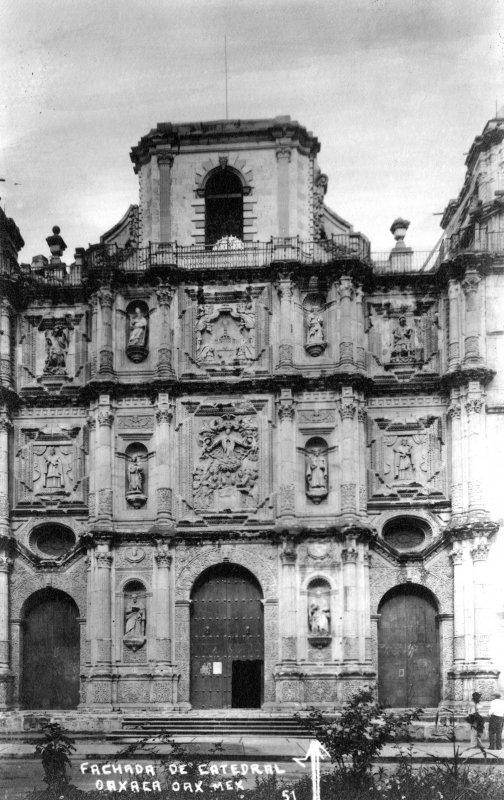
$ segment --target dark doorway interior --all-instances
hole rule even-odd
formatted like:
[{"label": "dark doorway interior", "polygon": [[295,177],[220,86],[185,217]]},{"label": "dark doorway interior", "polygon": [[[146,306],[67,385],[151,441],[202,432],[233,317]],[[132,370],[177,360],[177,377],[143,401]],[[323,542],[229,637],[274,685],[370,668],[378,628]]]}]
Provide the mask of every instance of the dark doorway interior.
[{"label": "dark doorway interior", "polygon": [[261,705],[261,699],[263,662],[259,660],[253,660],[249,661],[232,661],[232,708],[259,708]]}]

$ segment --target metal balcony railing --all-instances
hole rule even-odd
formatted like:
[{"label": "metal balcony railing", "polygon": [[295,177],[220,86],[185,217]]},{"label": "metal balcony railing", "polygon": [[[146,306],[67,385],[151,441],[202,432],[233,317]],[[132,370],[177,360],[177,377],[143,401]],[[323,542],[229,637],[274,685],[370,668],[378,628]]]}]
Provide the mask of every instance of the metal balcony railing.
[{"label": "metal balcony railing", "polygon": [[500,255],[504,254],[504,231],[490,232],[483,230],[475,230],[472,228],[466,228],[449,237],[442,242],[442,250],[443,260],[448,260],[464,253],[474,252],[477,253],[486,253],[494,255]]},{"label": "metal balcony railing", "polygon": [[440,251],[397,251],[393,250],[385,252],[373,252],[371,255],[374,274],[397,274],[411,272],[425,272],[433,270],[440,264]]}]

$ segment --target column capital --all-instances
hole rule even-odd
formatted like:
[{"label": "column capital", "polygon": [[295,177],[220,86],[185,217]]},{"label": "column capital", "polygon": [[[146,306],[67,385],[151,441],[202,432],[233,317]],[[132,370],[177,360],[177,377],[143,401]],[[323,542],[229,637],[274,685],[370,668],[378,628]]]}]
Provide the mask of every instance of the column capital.
[{"label": "column capital", "polygon": [[114,295],[111,290],[106,288],[99,289],[98,296],[99,302],[102,308],[112,308],[114,300]]},{"label": "column capital", "polygon": [[357,410],[357,405],[353,400],[345,399],[338,402],[338,409],[340,416],[342,420],[347,419],[353,419]]},{"label": "column capital", "polygon": [[12,568],[13,564],[13,560],[4,553],[0,554],[0,573],[8,573]]},{"label": "column capital", "polygon": [[168,568],[172,565],[173,558],[170,552],[168,545],[164,544],[161,544],[158,549],[154,557],[157,564],[159,568]]},{"label": "column capital", "polygon": [[340,300],[347,299],[353,299],[355,292],[355,288],[353,284],[352,278],[348,276],[341,276],[337,285],[337,290]]},{"label": "column capital", "polygon": [[354,545],[351,544],[342,550],[342,559],[343,563],[356,563],[358,556],[358,552]]},{"label": "column capital", "polygon": [[162,284],[155,290],[158,301],[159,306],[169,307],[169,306],[174,295],[175,291],[174,287],[169,286],[165,284]]},{"label": "column capital", "polygon": [[160,152],[156,154],[158,166],[168,166],[172,168],[175,156],[172,152]]},{"label": "column capital", "polygon": [[461,415],[461,408],[460,401],[456,400],[452,400],[452,401],[448,407],[446,412],[448,417],[456,419],[459,419]]},{"label": "column capital", "polygon": [[293,147],[287,144],[279,143],[276,148],[276,157],[277,161],[285,161],[290,164],[292,154]]},{"label": "column capital", "polygon": [[462,288],[466,296],[473,293],[477,292],[481,279],[478,273],[474,272],[466,273],[466,276],[461,283]]},{"label": "column capital", "polygon": [[100,552],[95,552],[95,557],[96,563],[98,568],[110,569],[113,561],[113,555],[108,552],[98,551]]},{"label": "column capital", "polygon": [[4,409],[0,411],[0,432],[8,432],[12,426],[12,422],[9,412]]},{"label": "column capital", "polygon": [[170,424],[173,418],[175,408],[175,404],[173,401],[165,400],[158,400],[157,408],[156,409],[155,414],[158,424],[165,423]]},{"label": "column capital", "polygon": [[114,413],[110,407],[103,407],[98,410],[97,418],[99,425],[108,427],[112,426],[114,418]]},{"label": "column capital", "polygon": [[474,561],[486,561],[488,557],[490,549],[489,544],[485,541],[478,541],[471,549],[471,554]]},{"label": "column capital", "polygon": [[473,398],[470,398],[466,401],[465,406],[466,411],[468,415],[480,412],[484,406],[484,401],[483,397],[477,397]]}]

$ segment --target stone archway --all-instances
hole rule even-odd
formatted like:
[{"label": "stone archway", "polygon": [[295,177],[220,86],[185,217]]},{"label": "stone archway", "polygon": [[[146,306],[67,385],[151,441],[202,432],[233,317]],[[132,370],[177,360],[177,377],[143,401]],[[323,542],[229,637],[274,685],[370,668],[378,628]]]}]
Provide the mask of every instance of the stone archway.
[{"label": "stone archway", "polygon": [[258,582],[248,570],[234,563],[223,563],[207,569],[200,575],[193,588],[190,627],[191,703],[194,708],[259,708],[263,700],[264,646],[264,631],[262,591]]},{"label": "stone archway", "polygon": [[76,708],[79,703],[80,643],[79,623],[79,612],[74,600],[64,592],[49,587],[36,592],[29,597],[24,606],[22,616],[22,661],[21,684],[21,706],[26,709],[67,709]]},{"label": "stone archway", "polygon": [[379,606],[378,649],[378,673],[379,699],[383,705],[395,707],[437,707],[440,697],[440,653],[437,603],[432,593],[420,585],[412,584],[403,584],[392,589],[384,596]]}]

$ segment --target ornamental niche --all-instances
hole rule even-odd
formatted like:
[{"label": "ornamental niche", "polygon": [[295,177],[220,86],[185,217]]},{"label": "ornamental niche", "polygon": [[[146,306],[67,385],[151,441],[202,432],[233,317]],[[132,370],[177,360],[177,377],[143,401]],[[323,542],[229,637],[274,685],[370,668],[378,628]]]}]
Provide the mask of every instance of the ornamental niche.
[{"label": "ornamental niche", "polygon": [[321,295],[317,293],[311,293],[306,296],[303,302],[304,332],[305,341],[304,346],[305,350],[310,356],[315,357],[321,355],[327,347],[325,324],[325,298]]},{"label": "ornamental niche", "polygon": [[147,357],[149,350],[148,345],[149,323],[149,310],[144,301],[133,301],[128,306],[126,310],[127,320],[127,338],[126,353],[129,359],[135,363],[143,361]]},{"label": "ornamental niche", "polygon": [[320,437],[313,437],[307,442],[305,450],[305,465],[306,495],[313,503],[317,504],[327,497],[328,493],[328,463],[327,459],[328,447],[326,441]]},{"label": "ornamental niche", "polygon": [[308,588],[308,629],[310,641],[314,646],[324,646],[329,643],[331,636],[330,588],[329,584],[326,580],[317,578],[312,580]]},{"label": "ornamental niche", "polygon": [[193,488],[194,508],[200,511],[232,512],[256,508],[258,503],[258,428],[247,417],[227,414],[204,424],[199,433],[199,457],[193,472]]},{"label": "ornamental niche", "polygon": [[390,497],[394,496],[405,498],[432,496],[442,497],[446,496],[446,477],[444,445],[445,439],[442,420],[438,417],[429,417],[412,422],[401,422],[384,419],[368,420],[368,446],[370,450],[370,462],[369,481],[371,498]]},{"label": "ornamental niche", "polygon": [[197,308],[197,316],[195,326],[195,361],[208,367],[218,368],[224,365],[253,361],[256,357],[256,314],[253,301],[249,300],[245,302],[235,302],[215,304],[200,304]]},{"label": "ornamental niche", "polygon": [[143,647],[146,641],[146,619],[145,596],[145,587],[138,581],[131,581],[125,586],[124,597],[124,627],[123,642],[126,647],[134,651]]},{"label": "ornamental niche", "polygon": [[137,509],[144,505],[147,500],[147,471],[148,455],[146,447],[142,444],[138,443],[131,443],[126,449],[125,455],[126,461],[126,500],[130,506]]}]

